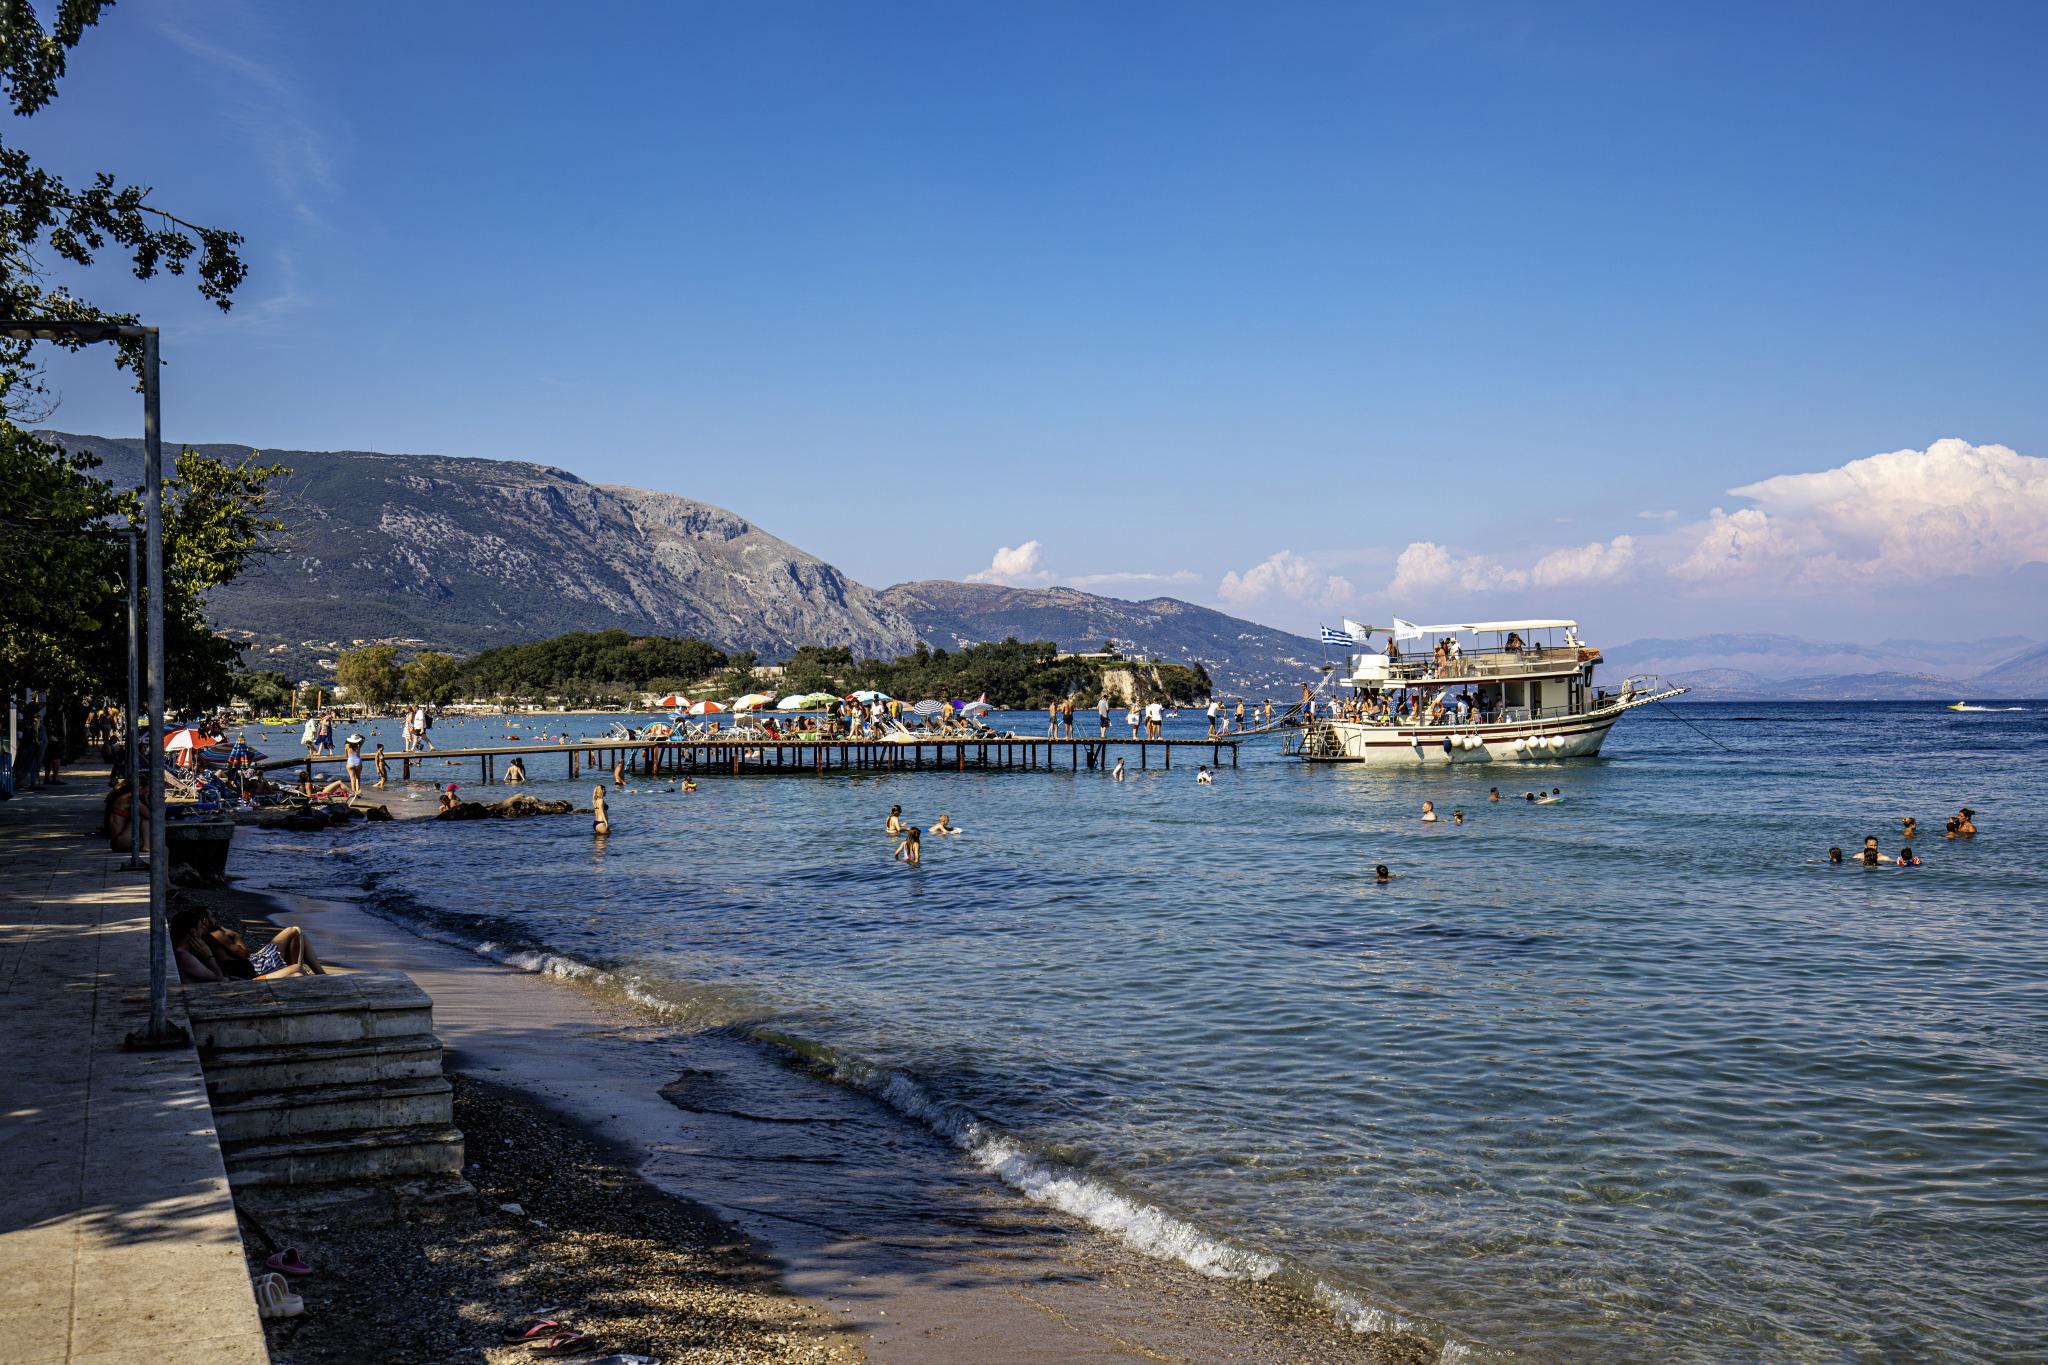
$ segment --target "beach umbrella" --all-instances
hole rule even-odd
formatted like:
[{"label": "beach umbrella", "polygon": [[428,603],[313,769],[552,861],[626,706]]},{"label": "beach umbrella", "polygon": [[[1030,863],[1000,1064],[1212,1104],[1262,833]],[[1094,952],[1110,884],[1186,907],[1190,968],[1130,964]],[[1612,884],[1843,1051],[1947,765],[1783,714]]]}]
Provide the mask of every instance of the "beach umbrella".
[{"label": "beach umbrella", "polygon": [[656,706],[668,708],[686,707],[690,705],[690,699],[686,696],[679,694],[671,694],[660,699],[653,703]]},{"label": "beach umbrella", "polygon": [[962,714],[968,716],[976,716],[988,714],[996,709],[986,702],[985,698],[969,703],[963,704],[960,709]]},{"label": "beach umbrella", "polygon": [[800,699],[806,709],[814,709],[828,707],[840,701],[836,694],[824,692],[815,692],[805,696]]},{"label": "beach umbrella", "polygon": [[688,708],[688,714],[695,715],[715,714],[725,712],[727,708],[714,701],[707,700],[692,704]]},{"label": "beach umbrella", "polygon": [[165,747],[167,751],[193,750],[205,748],[224,742],[207,736],[195,728],[187,727],[170,732],[165,741]]},{"label": "beach umbrella", "polygon": [[850,695],[848,699],[863,703],[884,702],[894,700],[887,694],[873,690],[860,690]]},{"label": "beach umbrella", "polygon": [[925,700],[913,704],[909,709],[915,714],[927,716],[941,713],[949,709],[946,702],[934,700]]},{"label": "beach umbrella", "polygon": [[734,711],[743,711],[755,709],[775,699],[775,692],[751,693],[732,701],[730,709]]},{"label": "beach umbrella", "polygon": [[257,761],[266,757],[265,753],[238,739],[235,743],[218,756],[230,761],[243,762]]},{"label": "beach umbrella", "polygon": [[774,708],[779,711],[793,711],[805,709],[807,704],[807,698],[799,696],[790,696],[779,701]]}]

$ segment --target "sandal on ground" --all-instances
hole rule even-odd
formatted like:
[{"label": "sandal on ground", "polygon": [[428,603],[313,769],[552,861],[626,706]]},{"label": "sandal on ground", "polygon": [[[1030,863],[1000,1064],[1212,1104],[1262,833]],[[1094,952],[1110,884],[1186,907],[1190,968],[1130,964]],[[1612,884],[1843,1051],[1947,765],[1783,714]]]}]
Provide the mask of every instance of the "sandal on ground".
[{"label": "sandal on ground", "polygon": [[549,1318],[526,1319],[522,1325],[502,1334],[502,1341],[515,1343],[544,1341],[564,1330],[562,1322]]},{"label": "sandal on ground", "polygon": [[562,1356],[580,1354],[597,1349],[597,1343],[585,1334],[571,1330],[565,1330],[557,1333],[546,1341],[533,1344],[531,1348],[537,1355]]},{"label": "sandal on ground", "polygon": [[270,1272],[255,1279],[253,1285],[260,1318],[286,1318],[296,1316],[303,1312],[303,1297],[289,1291],[282,1275]]},{"label": "sandal on ground", "polygon": [[266,1262],[271,1270],[281,1272],[289,1276],[303,1276],[313,1274],[313,1268],[301,1260],[296,1247],[290,1247],[269,1257]]}]

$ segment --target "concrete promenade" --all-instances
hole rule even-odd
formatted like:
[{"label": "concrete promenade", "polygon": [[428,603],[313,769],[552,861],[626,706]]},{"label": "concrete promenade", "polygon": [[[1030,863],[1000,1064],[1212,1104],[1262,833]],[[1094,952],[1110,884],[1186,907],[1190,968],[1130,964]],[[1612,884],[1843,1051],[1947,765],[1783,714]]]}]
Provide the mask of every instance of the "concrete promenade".
[{"label": "concrete promenade", "polygon": [[[105,771],[73,770],[61,786],[0,802],[0,1163],[0,1365],[59,1362],[99,1365],[186,1365],[191,1362],[263,1365],[268,1359],[198,1061],[191,1048],[145,1054],[122,1051],[123,1035],[147,1024],[147,877],[117,870],[123,858],[86,833],[98,823]],[[184,1023],[174,987],[171,1017]]]}]

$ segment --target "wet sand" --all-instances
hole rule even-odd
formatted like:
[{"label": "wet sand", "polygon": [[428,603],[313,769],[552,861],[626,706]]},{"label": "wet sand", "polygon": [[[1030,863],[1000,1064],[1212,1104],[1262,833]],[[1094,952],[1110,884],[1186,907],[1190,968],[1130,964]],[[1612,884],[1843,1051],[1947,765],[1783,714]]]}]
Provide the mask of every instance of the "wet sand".
[{"label": "wet sand", "polygon": [[724,1033],[680,1033],[648,1012],[572,982],[525,972],[420,937],[351,903],[343,890],[333,899],[250,897],[243,911],[304,928],[330,964],[407,972],[432,996],[449,1069],[517,1088],[638,1160],[637,1174],[662,1191],[704,1204],[739,1227],[776,1265],[787,1288],[847,1324],[867,1359],[887,1365],[1052,1362],[1426,1362],[1438,1354],[1425,1338],[1352,1332],[1314,1304],[1273,1286],[1208,1278],[1179,1264],[1151,1258],[1063,1213],[1029,1203],[969,1164],[953,1146],[876,1100],[811,1073],[802,1058]]}]

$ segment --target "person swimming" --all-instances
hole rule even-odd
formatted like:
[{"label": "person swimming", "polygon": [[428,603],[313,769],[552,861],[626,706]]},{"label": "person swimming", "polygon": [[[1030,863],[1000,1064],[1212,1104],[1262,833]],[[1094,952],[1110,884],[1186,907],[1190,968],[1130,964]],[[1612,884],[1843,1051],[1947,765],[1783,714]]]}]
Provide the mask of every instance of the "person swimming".
[{"label": "person swimming", "polygon": [[1376,869],[1376,882],[1383,883],[1390,881],[1394,876],[1386,864],[1377,864]]},{"label": "person swimming", "polygon": [[1876,836],[1866,836],[1861,854],[1861,864],[1866,867],[1874,867],[1892,861],[1881,854]]},{"label": "person swimming", "polygon": [[942,813],[928,832],[942,836],[959,834],[963,832],[961,828],[951,824],[949,815]]},{"label": "person swimming", "polygon": [[698,788],[698,784],[692,779],[685,779],[682,786],[681,790],[685,792],[695,792]]},{"label": "person swimming", "polygon": [[1895,862],[1898,867],[1916,867],[1922,865],[1910,846],[1901,847],[1900,852]]},{"label": "person swimming", "polygon": [[903,837],[891,856],[912,866],[920,865],[921,859],[920,839],[921,830],[914,826],[905,826],[902,831]]},{"label": "person swimming", "polygon": [[1120,756],[1116,763],[1112,776],[1115,781],[1121,782],[1126,780],[1125,760]]},{"label": "person swimming", "polygon": [[1433,801],[1425,800],[1421,819],[1425,822],[1435,822],[1439,819],[1434,810]]},{"label": "person swimming", "polygon": [[900,805],[892,805],[885,823],[885,832],[894,835],[900,834],[905,826],[902,817],[902,809]]},{"label": "person swimming", "polygon": [[1525,802],[1534,802],[1536,799],[1536,794],[1533,792],[1527,792],[1525,795]]},{"label": "person swimming", "polygon": [[1973,837],[1978,831],[1973,821],[1975,811],[1967,807],[1959,810],[1956,828],[1957,837]]},{"label": "person swimming", "polygon": [[1831,864],[1839,865],[1844,863],[1844,854],[1841,846],[1830,846],[1827,861]]},{"label": "person swimming", "polygon": [[1206,765],[1200,765],[1195,781],[1197,785],[1213,785],[1213,777]]},{"label": "person swimming", "polygon": [[1539,794],[1536,799],[1538,804],[1554,804],[1562,801],[1561,792],[1555,788],[1548,794]]},{"label": "person swimming", "polygon": [[1465,820],[1462,810],[1454,810],[1452,822],[1457,825],[1462,825]]},{"label": "person swimming", "polygon": [[1498,787],[1494,787],[1490,789],[1488,800],[1491,802],[1497,802],[1501,799]]}]

